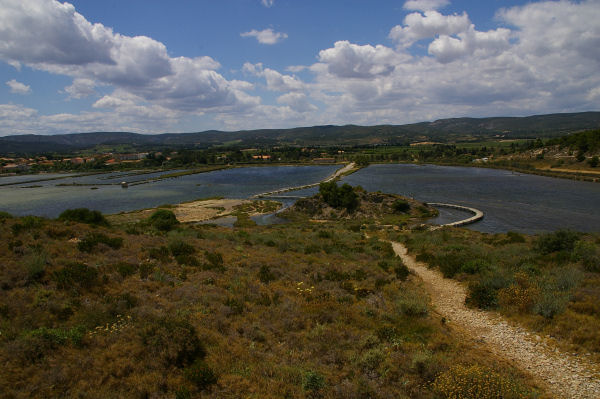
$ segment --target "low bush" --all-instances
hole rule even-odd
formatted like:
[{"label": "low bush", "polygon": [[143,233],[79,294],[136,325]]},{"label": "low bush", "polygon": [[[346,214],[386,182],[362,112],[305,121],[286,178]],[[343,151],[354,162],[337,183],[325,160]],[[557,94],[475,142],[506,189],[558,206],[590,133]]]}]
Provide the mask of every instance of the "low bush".
[{"label": "low bush", "polygon": [[34,282],[40,279],[45,274],[45,270],[48,263],[48,256],[46,252],[42,250],[38,250],[33,253],[27,256],[23,261],[23,265],[27,273],[27,282],[30,283]]},{"label": "low bush", "polygon": [[260,281],[266,284],[276,279],[275,275],[273,274],[268,266],[264,265],[262,265],[258,273],[258,277]]},{"label": "low bush", "polygon": [[95,285],[98,281],[98,270],[82,263],[71,263],[52,273],[52,279],[56,282],[58,289],[66,289],[71,288],[74,284],[82,288],[89,288]]},{"label": "low bush", "polygon": [[523,243],[526,241],[523,235],[519,233],[511,231],[510,231],[506,233],[507,237],[507,241],[510,243]]},{"label": "low bush", "polygon": [[77,245],[78,249],[83,252],[91,252],[95,249],[98,244],[103,244],[113,249],[120,249],[123,245],[123,238],[119,237],[110,237],[102,233],[92,232],[85,236]]},{"label": "low bush", "polygon": [[579,261],[587,271],[594,272],[600,272],[600,251],[597,246],[597,245],[591,242],[580,240],[575,244],[572,255],[572,259],[575,261]]},{"label": "low bush", "polygon": [[191,255],[183,254],[185,255],[179,255],[175,256],[175,258],[176,262],[180,265],[192,266],[195,267],[200,266],[200,262],[199,261],[195,256]]},{"label": "low bush", "polygon": [[195,253],[196,249],[191,245],[179,239],[169,242],[168,248],[172,256],[176,257],[179,256],[191,255]]},{"label": "low bush", "polygon": [[157,230],[166,232],[171,230],[180,223],[173,212],[165,209],[159,209],[152,214],[147,220],[149,224]]},{"label": "low bush", "polygon": [[214,372],[207,364],[204,360],[196,359],[196,361],[184,370],[185,376],[189,381],[196,385],[199,390],[205,390],[209,388],[216,383],[217,383],[218,379],[217,375]]},{"label": "low bush", "polygon": [[575,232],[568,230],[558,230],[558,231],[541,235],[536,242],[536,249],[543,254],[549,254],[555,252],[564,251],[569,252],[573,251],[575,244],[579,239],[579,235]]},{"label": "low bush", "polygon": [[108,222],[102,214],[101,212],[84,208],[78,208],[76,209],[68,209],[63,212],[59,215],[58,219],[64,221],[70,221],[88,224],[92,225],[105,226],[109,226]]},{"label": "low bush", "polygon": [[206,351],[204,345],[197,336],[195,328],[188,322],[179,318],[169,317],[163,317],[161,318],[148,320],[144,326],[139,330],[140,337],[149,354],[156,360],[160,361],[166,366],[185,367],[206,356]]},{"label": "low bush", "polygon": [[402,261],[403,260],[398,259],[396,266],[394,268],[394,272],[396,276],[396,278],[402,281],[406,281],[410,273],[409,269],[408,268]]},{"label": "low bush", "polygon": [[314,394],[321,390],[325,387],[325,379],[323,375],[318,372],[313,371],[309,371],[304,374],[303,379],[302,386],[304,390],[310,392]]},{"label": "low bush", "polygon": [[394,212],[401,213],[405,213],[409,212],[411,208],[409,203],[404,200],[398,199],[393,202],[392,207],[394,211]]},{"label": "low bush", "polygon": [[205,251],[205,257],[208,263],[205,266],[206,269],[212,269],[223,270],[224,268],[224,263],[222,254],[218,252],[213,252]]},{"label": "low bush", "polygon": [[497,307],[498,303],[498,292],[501,288],[505,288],[505,283],[500,279],[493,277],[485,277],[480,280],[469,283],[467,296],[465,301],[468,305],[483,309],[488,309]]},{"label": "low bush", "polygon": [[138,269],[137,265],[125,262],[119,262],[114,266],[118,273],[124,278],[128,276],[130,276],[136,273]]},{"label": "low bush", "polygon": [[149,251],[149,255],[148,253],[149,258],[158,260],[162,262],[166,262],[169,260],[169,256],[170,252],[168,247],[164,246],[161,246],[157,248],[151,248]]},{"label": "low bush", "polygon": [[483,259],[474,259],[468,261],[461,266],[460,271],[464,273],[471,274],[475,274],[483,272],[489,269],[490,266],[488,262]]}]

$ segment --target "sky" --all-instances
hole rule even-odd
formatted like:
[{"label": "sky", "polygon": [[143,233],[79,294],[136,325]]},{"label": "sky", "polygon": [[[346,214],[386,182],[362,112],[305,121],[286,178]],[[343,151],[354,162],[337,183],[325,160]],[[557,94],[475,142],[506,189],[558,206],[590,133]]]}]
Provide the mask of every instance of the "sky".
[{"label": "sky", "polygon": [[52,0],[0,0],[0,136],[19,134],[51,134],[99,131],[125,131],[142,133],[193,132],[214,129],[229,131],[262,128],[282,128],[331,124],[401,124],[457,117],[518,116],[560,112],[600,111],[600,0],[562,1],[482,0],[137,0],[74,0],[67,2]]}]

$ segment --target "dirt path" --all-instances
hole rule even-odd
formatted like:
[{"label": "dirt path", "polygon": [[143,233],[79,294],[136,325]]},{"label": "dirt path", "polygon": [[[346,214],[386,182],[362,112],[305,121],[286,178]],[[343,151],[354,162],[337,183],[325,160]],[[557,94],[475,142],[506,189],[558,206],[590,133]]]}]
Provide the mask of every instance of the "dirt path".
[{"label": "dirt path", "polygon": [[408,268],[412,270],[422,279],[436,309],[453,327],[478,342],[482,343],[494,354],[510,361],[546,386],[547,392],[558,398],[600,398],[600,376],[597,366],[586,360],[560,351],[540,337],[522,328],[512,326],[500,316],[493,313],[470,309],[465,306],[466,290],[459,282],[443,278],[440,272],[428,268],[408,254],[405,246],[396,242],[392,242],[395,253],[401,258]]}]

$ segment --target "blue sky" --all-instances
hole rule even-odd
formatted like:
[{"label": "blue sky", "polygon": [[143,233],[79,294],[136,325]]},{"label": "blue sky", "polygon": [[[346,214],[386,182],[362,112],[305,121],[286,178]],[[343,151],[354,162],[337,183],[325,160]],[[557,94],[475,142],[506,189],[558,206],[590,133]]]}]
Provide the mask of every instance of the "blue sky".
[{"label": "blue sky", "polygon": [[324,124],[401,124],[449,117],[513,115],[600,110],[600,1],[543,1],[355,0],[338,1],[286,0],[134,0],[72,1],[68,3],[51,0],[0,0],[0,53],[0,135],[23,134],[48,134],[108,130],[149,133],[291,127]]}]

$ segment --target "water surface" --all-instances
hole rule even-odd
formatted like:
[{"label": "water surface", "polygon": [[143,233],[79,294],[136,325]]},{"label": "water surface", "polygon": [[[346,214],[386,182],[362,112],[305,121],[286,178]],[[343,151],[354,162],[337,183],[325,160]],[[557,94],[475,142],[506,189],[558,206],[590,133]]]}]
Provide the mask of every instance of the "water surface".
[{"label": "water surface", "polygon": [[[468,227],[485,232],[497,232],[516,231],[530,233],[555,230],[565,228],[581,231],[600,231],[600,184],[596,183],[546,177],[493,169],[464,167],[453,167],[429,165],[388,164],[386,165],[372,165],[344,178],[343,181],[353,185],[360,185],[370,191],[380,190],[384,192],[400,194],[426,202],[439,202],[450,203],[477,208],[484,212],[486,218]],[[440,209],[443,223],[463,218],[456,211]]]},{"label": "water surface", "polygon": [[[128,173],[109,173],[34,183],[42,187],[26,188],[28,184],[0,187],[0,211],[5,211],[17,216],[32,215],[55,217],[66,209],[83,207],[97,210],[108,214],[154,207],[168,203],[178,203],[203,198],[218,196],[230,198],[244,198],[267,191],[317,182],[332,174],[339,166],[333,165],[325,166],[285,166],[236,168],[184,176],[156,181],[138,185],[133,185],[126,189],[115,183],[123,181],[130,183],[158,176],[166,172],[159,172],[143,175],[128,175]],[[86,186],[62,186],[65,184],[86,184]]]}]

